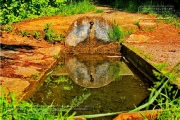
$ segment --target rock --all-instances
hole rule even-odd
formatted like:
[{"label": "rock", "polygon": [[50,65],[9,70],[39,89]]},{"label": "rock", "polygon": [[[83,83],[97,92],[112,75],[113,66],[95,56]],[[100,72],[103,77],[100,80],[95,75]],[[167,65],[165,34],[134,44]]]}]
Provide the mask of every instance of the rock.
[{"label": "rock", "polygon": [[146,31],[150,31],[154,30],[157,26],[156,27],[156,23],[152,22],[140,22],[139,25],[141,30]]},{"label": "rock", "polygon": [[17,75],[21,75],[25,77],[30,77],[34,75],[39,75],[40,73],[37,69],[39,68],[32,66],[25,67],[17,66],[12,66],[16,68],[17,67],[16,71],[15,69],[15,74]]},{"label": "rock", "polygon": [[77,21],[75,22],[73,27],[67,37],[66,42],[67,44],[71,46],[75,46],[79,43],[87,39],[89,35],[89,24],[88,20],[84,19],[86,20],[84,20],[81,22]]},{"label": "rock", "polygon": [[126,25],[121,25],[121,28],[127,31],[134,33],[138,31],[139,29],[137,25],[129,24],[124,24]]},{"label": "rock", "polygon": [[139,35],[134,34],[130,35],[128,39],[125,41],[130,42],[139,42],[137,43],[147,42],[149,39],[149,37],[144,35]]},{"label": "rock", "polygon": [[[30,84],[29,82],[18,78],[12,78],[0,77],[0,80],[2,84],[0,87],[1,90],[1,88],[5,89],[5,94],[8,94],[10,92],[16,93],[15,94],[17,97],[21,95],[22,95],[25,90]],[[3,93],[0,93],[0,97],[2,94]]]},{"label": "rock", "polygon": [[[65,42],[67,45],[75,47],[76,46],[80,43],[89,39],[93,39],[93,41],[95,37],[96,40],[100,40],[106,43],[109,42],[110,42],[109,36],[108,34],[111,29],[112,31],[112,28],[110,24],[105,20],[101,17],[83,17],[85,18],[81,18],[74,22],[66,39]],[[91,37],[92,35],[93,37]]]},{"label": "rock", "polygon": [[59,55],[61,48],[61,47],[57,45],[55,46],[44,48],[38,48],[37,51],[38,52],[44,55],[51,56]]}]

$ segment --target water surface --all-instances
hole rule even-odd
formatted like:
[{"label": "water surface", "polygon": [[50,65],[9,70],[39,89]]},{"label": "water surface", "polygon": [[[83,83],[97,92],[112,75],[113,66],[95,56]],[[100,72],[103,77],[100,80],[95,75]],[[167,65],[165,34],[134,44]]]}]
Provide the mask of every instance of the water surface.
[{"label": "water surface", "polygon": [[69,105],[76,96],[89,96],[84,102],[74,109],[77,111],[77,114],[85,114],[102,113],[109,112],[124,111],[132,109],[136,106],[138,106],[142,101],[146,99],[150,92],[147,89],[149,86],[145,80],[139,75],[134,72],[133,68],[127,66],[127,64],[122,57],[117,57],[106,55],[102,56],[98,55],[66,55],[61,57],[58,64],[51,74],[47,78],[44,82],[34,94],[31,98],[33,102],[41,105],[44,104],[50,104],[53,102],[54,105],[59,106],[65,105]]}]

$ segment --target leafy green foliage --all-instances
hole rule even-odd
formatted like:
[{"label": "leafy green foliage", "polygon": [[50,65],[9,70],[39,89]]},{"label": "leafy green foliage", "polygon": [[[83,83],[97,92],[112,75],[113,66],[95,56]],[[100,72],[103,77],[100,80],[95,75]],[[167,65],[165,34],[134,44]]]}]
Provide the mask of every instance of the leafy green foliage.
[{"label": "leafy green foliage", "polygon": [[83,1],[75,3],[73,2],[68,5],[64,5],[64,6],[59,8],[60,10],[60,14],[64,16],[70,15],[77,14],[85,13],[86,12],[95,10],[95,6],[87,0],[83,0]]},{"label": "leafy green foliage", "polygon": [[160,73],[154,71],[154,73],[160,81],[155,82],[153,87],[149,89],[151,92],[149,97],[149,101],[143,105],[140,106],[134,109],[133,111],[136,111],[144,108],[148,109],[151,105],[155,103],[154,108],[155,109],[163,109],[162,114],[159,115],[157,119],[162,120],[166,119],[164,118],[169,118],[178,119],[180,116],[180,98],[179,94],[180,94],[178,89],[174,89],[172,82],[175,79],[171,77],[167,74],[173,73],[177,75],[179,75],[180,73],[179,69],[180,67],[180,61],[170,72],[165,74],[167,77],[168,75],[168,79],[167,79]]},{"label": "leafy green foliage", "polygon": [[[159,95],[156,100],[158,104],[154,107],[157,108],[163,109],[162,113],[160,115],[159,114],[157,119],[159,120],[163,120],[167,118],[170,118],[175,120],[179,118],[180,118],[180,101],[179,90],[174,90],[173,88],[172,81],[176,80],[176,77],[173,76],[179,76],[180,74],[180,61],[170,72],[166,73],[166,77],[167,75],[169,79],[170,80],[168,84],[166,85],[161,93],[159,93]],[[158,87],[158,85],[164,84],[163,81],[159,81],[156,83],[156,87]],[[157,75],[159,76],[158,73]]]},{"label": "leafy green foliage", "polygon": [[175,27],[176,28],[180,27],[180,20],[179,19],[175,19],[173,22],[173,24]]},{"label": "leafy green foliage", "polygon": [[1,0],[0,3],[1,3],[0,20],[0,24],[6,24],[16,22],[18,22],[25,19],[36,18],[40,16],[44,16],[48,15],[48,16],[60,14],[65,15],[69,15],[74,14],[87,12],[95,9],[94,5],[87,0],[86,0],[79,2],[72,2],[68,5],[66,4],[67,0],[8,0],[3,1]]},{"label": "leafy green foliage", "polygon": [[120,8],[125,10],[126,11],[131,12],[135,12],[139,9],[138,8],[139,5],[135,2],[131,0],[114,0],[114,2],[112,2],[114,7],[116,8]]},{"label": "leafy green foliage", "polygon": [[156,14],[156,13],[153,8],[151,4],[149,3],[148,5],[147,3],[141,7],[143,8],[145,8],[140,11],[138,11],[138,12],[146,14],[153,14],[151,15],[155,14]]},{"label": "leafy green foliage", "polygon": [[128,4],[128,5],[125,9],[125,11],[132,12],[136,12],[138,7],[140,6],[138,4],[134,4],[134,2],[133,1],[129,1]]},{"label": "leafy green foliage", "polygon": [[164,70],[169,66],[168,63],[165,62],[161,63],[155,64],[155,67],[159,70],[161,71]]}]

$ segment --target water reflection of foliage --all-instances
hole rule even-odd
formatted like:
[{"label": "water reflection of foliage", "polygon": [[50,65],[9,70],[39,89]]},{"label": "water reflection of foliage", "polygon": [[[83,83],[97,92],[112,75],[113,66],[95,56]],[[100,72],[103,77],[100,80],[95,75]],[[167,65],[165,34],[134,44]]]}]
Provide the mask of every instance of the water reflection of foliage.
[{"label": "water reflection of foliage", "polygon": [[91,94],[92,93],[84,93],[80,96],[77,96],[72,100],[70,104],[71,106],[72,107],[76,107],[83,103]]},{"label": "water reflection of foliage", "polygon": [[109,74],[112,75],[112,76],[115,80],[119,75],[121,67],[122,66],[118,63],[114,62],[112,63],[111,63],[108,69]]},{"label": "water reflection of foliage", "polygon": [[70,80],[68,78],[63,76],[59,76],[55,78],[52,76],[51,75],[51,79],[53,79],[53,82],[58,83],[58,84],[64,82],[68,82]]},{"label": "water reflection of foliage", "polygon": [[[67,76],[53,76],[53,73],[49,74],[49,75],[45,81],[44,89],[45,88],[43,91],[47,94],[45,95],[47,96],[41,97],[41,102],[44,104],[47,100],[52,98],[54,93],[54,90],[56,91],[57,90],[64,90],[63,94],[67,93],[64,91],[69,91],[73,89],[74,87],[73,88],[73,83],[69,77]],[[79,96],[79,95],[74,97],[71,101],[69,105],[63,104],[63,106],[65,109],[69,109],[71,110],[75,107],[77,107],[85,101],[85,100],[92,94],[88,92],[87,89],[83,89],[83,94]],[[52,100],[53,103],[57,102],[56,101],[56,99]],[[55,89],[53,90],[54,87]],[[59,93],[58,91],[57,93]],[[63,97],[62,99],[64,99]],[[60,88],[62,89],[59,89]]]},{"label": "water reflection of foliage", "polygon": [[63,89],[65,90],[69,90],[73,89],[73,85],[72,82],[68,77],[62,76],[53,77],[51,74],[50,76],[48,76],[47,80],[46,78],[47,85],[50,85],[51,84],[54,88],[61,84],[63,84]]}]

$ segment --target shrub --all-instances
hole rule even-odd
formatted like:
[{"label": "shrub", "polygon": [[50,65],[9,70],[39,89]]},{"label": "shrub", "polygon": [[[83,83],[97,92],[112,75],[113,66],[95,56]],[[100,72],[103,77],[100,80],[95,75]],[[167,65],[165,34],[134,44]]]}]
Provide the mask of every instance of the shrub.
[{"label": "shrub", "polygon": [[16,22],[18,22],[25,19],[35,18],[48,15],[48,16],[60,14],[64,15],[68,15],[75,14],[84,13],[95,9],[94,5],[87,0],[85,0],[78,2],[71,2],[68,6],[66,3],[67,0],[8,0],[3,1],[1,0],[0,3],[1,10],[0,13],[0,24],[6,24]]}]

